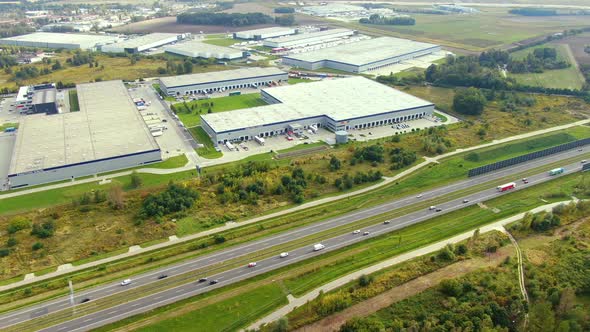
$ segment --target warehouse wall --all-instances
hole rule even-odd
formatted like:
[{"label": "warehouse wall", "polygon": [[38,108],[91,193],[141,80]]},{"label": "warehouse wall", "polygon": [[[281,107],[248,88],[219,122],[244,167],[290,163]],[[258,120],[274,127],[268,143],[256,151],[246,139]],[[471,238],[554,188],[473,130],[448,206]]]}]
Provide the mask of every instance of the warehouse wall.
[{"label": "warehouse wall", "polygon": [[252,84],[261,85],[272,81],[276,82],[288,80],[288,73],[281,74],[261,77],[256,77],[220,82],[214,82],[195,85],[183,86],[167,87],[163,82],[161,85],[162,90],[167,94],[171,96],[176,96],[178,92],[180,95],[202,93],[202,91],[207,90],[227,88],[240,85],[243,86],[248,86]]},{"label": "warehouse wall", "polygon": [[101,173],[108,172],[115,170],[139,166],[153,162],[161,161],[161,153],[159,149],[150,151],[129,155],[82,163],[69,166],[56,167],[52,169],[42,170],[25,173],[8,175],[11,188],[15,188],[52,182]]}]

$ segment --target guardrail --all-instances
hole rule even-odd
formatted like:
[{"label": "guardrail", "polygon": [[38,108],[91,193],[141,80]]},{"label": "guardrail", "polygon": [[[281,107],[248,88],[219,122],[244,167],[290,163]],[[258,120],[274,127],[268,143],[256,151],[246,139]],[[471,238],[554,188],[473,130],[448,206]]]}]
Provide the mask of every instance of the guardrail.
[{"label": "guardrail", "polygon": [[521,163],[535,159],[562,152],[590,144],[590,138],[583,139],[567,143],[549,148],[531,153],[490,164],[475,168],[469,170],[468,175],[470,177],[476,176]]}]

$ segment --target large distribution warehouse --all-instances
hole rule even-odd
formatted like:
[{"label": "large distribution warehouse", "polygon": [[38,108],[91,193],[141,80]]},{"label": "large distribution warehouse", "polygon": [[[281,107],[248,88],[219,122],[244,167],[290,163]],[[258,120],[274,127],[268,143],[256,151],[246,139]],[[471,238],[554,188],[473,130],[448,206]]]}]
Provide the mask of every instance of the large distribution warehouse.
[{"label": "large distribution warehouse", "polygon": [[386,86],[363,77],[351,77],[298,85],[278,87],[262,90],[261,96],[269,105],[236,111],[215,113],[201,115],[201,124],[216,145],[231,141],[252,140],[254,136],[265,137],[284,134],[290,131],[303,130],[311,126],[323,127],[335,132],[343,130],[368,128],[421,118],[434,112],[434,104]]},{"label": "large distribution warehouse", "polygon": [[277,37],[291,35],[295,34],[296,30],[292,28],[282,27],[272,27],[266,28],[253,30],[249,30],[237,32],[233,33],[233,38],[238,39],[245,39],[260,40]]},{"label": "large distribution warehouse", "polygon": [[171,53],[194,58],[213,58],[221,60],[225,59],[230,60],[239,59],[244,57],[243,51],[231,48],[208,44],[197,41],[189,41],[171,46],[165,47],[165,52]]},{"label": "large distribution warehouse", "polygon": [[288,36],[273,38],[264,40],[263,45],[268,47],[277,48],[302,47],[310,45],[314,45],[346,37],[352,36],[355,32],[353,30],[345,29],[332,29],[323,31],[310,33],[299,34]]},{"label": "large distribution warehouse", "polygon": [[143,165],[161,160],[160,149],[149,131],[122,81],[106,81],[96,83],[78,84],[77,89],[80,108],[78,112],[49,115],[37,114],[23,117],[19,126],[10,166],[8,178],[10,187],[15,188],[45,183]]},{"label": "large distribution warehouse", "polygon": [[316,70],[322,68],[328,68],[356,73],[360,73],[376,69],[437,52],[441,50],[441,46],[432,44],[391,37],[378,37],[380,38],[371,39],[318,50],[309,52],[286,56],[282,60],[283,64],[310,70]]},{"label": "large distribution warehouse", "polygon": [[203,73],[185,75],[160,78],[160,87],[165,94],[173,96],[208,93],[229,90],[261,86],[275,82],[282,82],[288,80],[288,74],[274,67],[253,67],[233,70]]},{"label": "large distribution warehouse", "polygon": [[103,45],[109,44],[117,41],[118,37],[116,36],[87,34],[65,33],[36,32],[30,34],[0,39],[0,44],[7,45],[30,47],[47,48],[80,49],[91,50],[95,50]]},{"label": "large distribution warehouse", "polygon": [[184,35],[180,34],[166,33],[153,33],[129,39],[102,47],[100,51],[112,53],[138,53],[157,47],[175,42],[183,38]]}]

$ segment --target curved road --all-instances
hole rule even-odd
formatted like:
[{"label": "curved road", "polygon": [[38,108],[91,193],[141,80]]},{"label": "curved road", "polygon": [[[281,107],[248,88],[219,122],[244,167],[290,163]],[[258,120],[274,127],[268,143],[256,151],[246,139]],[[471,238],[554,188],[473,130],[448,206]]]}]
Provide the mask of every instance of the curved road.
[{"label": "curved road", "polygon": [[[40,318],[52,313],[62,318],[70,317],[75,319],[48,328],[42,331],[83,331],[100,326],[219,287],[299,261],[364,240],[429,219],[435,216],[502,195],[494,187],[474,194],[440,204],[441,212],[422,210],[390,220],[390,224],[378,224],[362,229],[371,233],[365,236],[361,234],[344,234],[320,241],[327,247],[323,251],[315,252],[308,246],[291,250],[288,257],[280,258],[276,256],[258,261],[258,266],[254,268],[242,267],[205,276],[210,280],[217,279],[220,283],[213,285],[192,282],[177,286],[80,317],[73,316],[69,297],[64,297],[4,314],[0,316],[0,330],[9,327],[16,330],[25,328],[18,323],[35,324],[31,319]],[[565,152],[465,180],[443,187],[424,192],[419,200],[414,196],[408,197],[292,230],[262,239],[209,254],[188,261],[136,276],[131,285],[123,287],[116,283],[111,283],[80,292],[75,299],[77,314],[83,314],[85,310],[91,310],[95,300],[148,286],[166,282],[169,278],[161,280],[157,278],[163,274],[173,277],[189,272],[208,268],[214,271],[214,266],[223,261],[250,254],[320,232],[341,227],[348,224],[423,201],[439,197],[485,182],[569,158],[583,155],[586,151],[570,150]],[[546,181],[552,178],[546,172],[529,177],[529,185]],[[569,172],[581,170],[580,162],[564,166]],[[79,304],[84,297],[91,299],[88,303]],[[519,180],[516,190],[526,187]],[[469,203],[463,203],[463,199],[468,199]]]}]

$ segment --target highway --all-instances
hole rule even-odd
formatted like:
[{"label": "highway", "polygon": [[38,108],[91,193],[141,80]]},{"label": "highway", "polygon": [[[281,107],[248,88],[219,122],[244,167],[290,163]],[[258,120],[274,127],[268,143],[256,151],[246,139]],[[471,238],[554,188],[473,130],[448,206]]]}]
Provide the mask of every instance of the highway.
[{"label": "highway", "polygon": [[[275,256],[257,261],[257,267],[247,268],[248,261],[244,261],[244,266],[225,271],[207,272],[218,270],[220,262],[251,254],[321,232],[418,203],[422,201],[443,197],[453,192],[555,162],[574,157],[581,159],[586,152],[574,149],[564,152],[480,176],[463,180],[446,186],[423,192],[421,199],[413,195],[404,198],[295,229],[205,255],[174,265],[133,277],[131,285],[121,286],[118,281],[76,293],[75,304],[76,314],[72,311],[69,297],[63,297],[0,315],[0,330],[10,326],[15,330],[25,329],[24,325],[13,325],[25,322],[36,323],[30,319],[42,317],[53,313],[57,320],[54,325],[42,331],[82,331],[101,326],[139,313],[220,287],[330,251],[420,222],[436,216],[505,194],[497,191],[494,186],[474,194],[445,202],[436,206],[443,210],[439,212],[424,209],[393,219],[387,224],[379,223],[361,230],[368,231],[369,235],[347,233],[319,241],[327,247],[323,251],[314,252],[311,245],[290,250],[287,258],[277,257],[282,250],[278,251]],[[140,287],[149,287],[168,282],[172,277],[197,270],[196,276],[219,280],[218,284],[192,282],[173,286],[136,299],[129,298],[127,302],[103,309],[98,307],[93,308],[95,301],[117,294],[121,295]],[[518,179],[511,179],[518,184],[516,190],[551,179],[547,172],[535,175],[528,176],[529,184],[524,184]],[[567,174],[581,169],[581,164],[577,162],[570,165],[564,165]],[[169,275],[167,279],[157,279],[162,274]],[[81,304],[81,299],[90,299],[88,303]],[[72,315],[82,315],[87,310],[87,315],[77,317]],[[60,324],[71,316],[72,320]],[[466,198],[469,202],[463,203]]]}]

